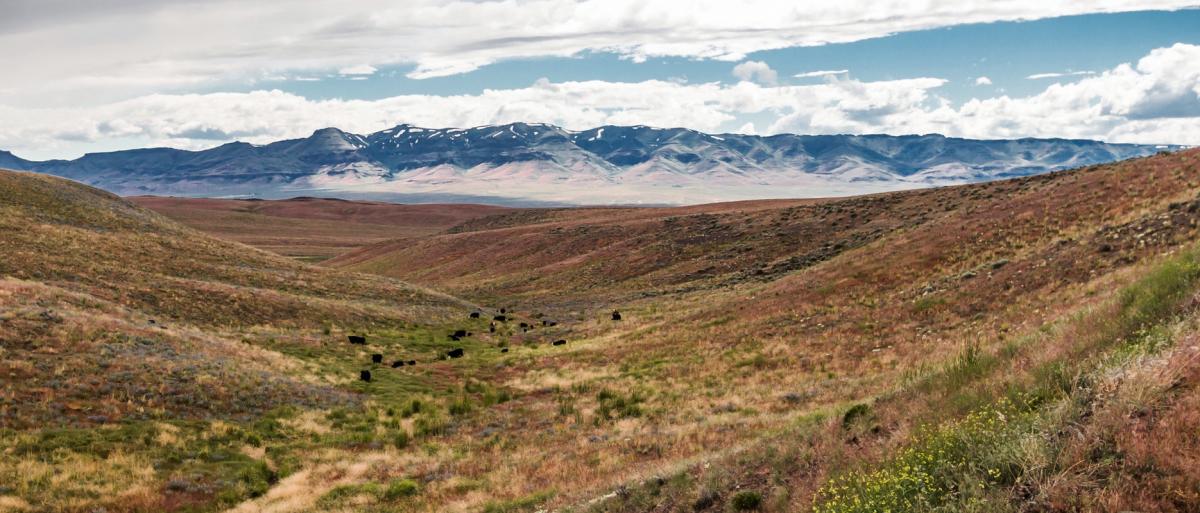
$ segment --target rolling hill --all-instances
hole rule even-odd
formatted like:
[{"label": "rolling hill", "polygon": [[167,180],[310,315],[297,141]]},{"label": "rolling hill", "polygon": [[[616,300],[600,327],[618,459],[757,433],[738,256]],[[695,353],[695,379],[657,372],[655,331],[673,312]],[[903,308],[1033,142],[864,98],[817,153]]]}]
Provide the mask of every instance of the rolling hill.
[{"label": "rolling hill", "polygon": [[839,196],[992,180],[1138,157],[1180,147],[1102,143],[1097,141],[1054,139],[973,140],[931,135],[773,135],[707,134],[688,129],[635,126],[606,126],[575,132],[550,125],[517,123],[464,129],[430,129],[405,125],[362,136],[333,128],[319,129],[307,138],[280,141],[260,146],[236,142],[201,151],[154,148],[91,154],[69,161],[30,162],[8,153],[0,154],[0,165],[67,177],[124,195],[241,196],[284,198],[302,195],[415,202],[512,204],[516,205],[691,204],[742,199]]},{"label": "rolling hill", "polygon": [[[1187,511],[1198,502],[1194,421],[1200,413],[1200,322],[1194,297],[1200,292],[1200,151],[1191,150],[1043,175],[961,186],[845,198],[739,202],[672,208],[567,208],[506,210],[469,218],[436,233],[369,245],[313,266],[215,239],[90,187],[40,175],[3,173],[0,312],[4,352],[0,484],[0,508],[63,511],[471,511],[773,511]],[[367,347],[346,344],[348,332],[368,335]],[[371,352],[387,355],[382,365],[368,363]],[[461,358],[442,357],[454,347],[466,350]],[[209,223],[212,232],[242,233]],[[417,365],[387,366],[394,357]],[[368,368],[374,381],[355,381]]]},{"label": "rolling hill", "polygon": [[362,246],[391,239],[410,238],[431,235],[471,219],[506,211],[503,207],[462,204],[444,205],[432,204],[410,205],[317,198],[293,198],[285,200],[249,200],[144,196],[128,197],[130,202],[155,211],[174,220],[218,237],[243,243],[272,252],[312,262],[323,260]]}]

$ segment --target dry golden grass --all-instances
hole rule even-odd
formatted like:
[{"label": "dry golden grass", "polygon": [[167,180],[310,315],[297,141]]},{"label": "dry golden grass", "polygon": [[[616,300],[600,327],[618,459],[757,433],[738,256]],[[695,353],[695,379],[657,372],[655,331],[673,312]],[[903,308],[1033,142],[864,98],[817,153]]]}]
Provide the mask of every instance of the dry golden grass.
[{"label": "dry golden grass", "polygon": [[483,216],[512,211],[506,208],[482,205],[410,205],[311,198],[298,198],[287,200],[245,200],[140,196],[127,199],[133,203],[152,210],[183,224],[223,239],[232,240],[284,255],[309,261],[324,260],[363,246],[392,239],[408,239],[432,235],[463,222]]}]

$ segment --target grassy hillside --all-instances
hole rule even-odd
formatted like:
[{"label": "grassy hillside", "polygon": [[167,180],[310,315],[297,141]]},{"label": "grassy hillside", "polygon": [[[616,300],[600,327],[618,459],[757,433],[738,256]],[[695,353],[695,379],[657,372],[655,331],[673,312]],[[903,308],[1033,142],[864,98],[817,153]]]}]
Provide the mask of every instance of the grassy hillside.
[{"label": "grassy hillside", "polygon": [[313,327],[337,322],[360,323],[413,321],[446,315],[463,304],[445,296],[395,281],[370,278],[304,265],[266,252],[208,237],[101,191],[72,182],[34,174],[7,172],[0,174],[0,230],[6,235],[0,241],[0,275],[52,284],[164,318],[214,326],[250,326],[266,324]]},{"label": "grassy hillside", "polygon": [[[311,448],[351,447],[408,435],[395,429],[366,434],[345,429],[325,429],[328,438],[305,437],[303,442],[284,437],[304,428],[303,414],[362,415],[367,405],[410,406],[414,400],[427,401],[431,413],[459,396],[442,392],[456,378],[433,367],[416,372],[380,374],[369,389],[356,380],[361,369],[385,372],[370,363],[371,352],[430,363],[452,344],[442,333],[454,321],[465,318],[470,305],[451,297],[393,280],[314,267],[235,243],[214,239],[104,192],[63,179],[0,170],[0,409],[0,510],[92,511],[101,506],[111,511],[215,510],[263,492],[272,482],[301,466]],[[367,334],[372,340],[367,346],[349,346],[346,334]]]},{"label": "grassy hillside", "polygon": [[[775,511],[806,510],[825,475],[838,474],[865,455],[863,434],[845,436],[825,430],[852,405],[907,393],[905,386],[962,358],[993,361],[1011,345],[1034,342],[1070,346],[1075,340],[1045,341],[1046,333],[1112,301],[1119,290],[1196,240],[1200,154],[1195,150],[1044,176],[960,187],[833,200],[748,202],[672,209],[581,209],[485,218],[416,243],[382,244],[335,259],[330,265],[400,277],[482,301],[538,311],[566,320],[580,342],[572,351],[513,369],[517,386],[552,388],[562,430],[540,435],[538,445],[565,448],[549,454],[534,450],[527,459],[505,455],[516,476],[570,475],[572,484],[544,477],[524,490],[555,489],[560,495],[551,504],[569,504],[588,496],[576,490],[594,485],[594,496],[603,496],[615,480],[627,483],[658,477],[684,480],[667,498],[657,494],[638,502],[608,501],[605,510],[686,510],[710,491],[721,498],[710,505],[720,509],[738,488],[752,485],[765,496],[777,494]],[[958,390],[890,407],[897,413],[866,426],[871,446],[900,444],[924,423],[938,424],[987,406],[993,395]],[[615,403],[635,406],[624,414],[600,413],[619,389]],[[760,453],[775,443],[782,432],[791,440],[775,455]],[[620,324],[605,320],[612,308],[626,314]],[[1003,376],[1013,365],[1007,359],[990,371]],[[1044,365],[1065,365],[1070,361],[1062,354]]]},{"label": "grassy hillside", "polygon": [[[2,357],[0,484],[0,510],[113,511],[639,512],[644,511],[1192,511],[1200,484],[1194,423],[1200,411],[1197,301],[1200,290],[1200,151],[1189,151],[1027,179],[845,199],[749,202],[670,209],[526,209],[470,219],[441,233],[363,248],[316,268],[200,234],[92,189],[31,175],[0,174],[20,195],[0,194],[6,212],[0,287]],[[405,283],[446,291],[487,306],[481,319],[467,319],[468,305]],[[368,346],[349,346],[345,334],[368,333]],[[439,358],[454,346],[466,349],[462,359]],[[457,342],[446,335],[457,328],[473,333]],[[417,360],[418,366],[389,367],[392,359]],[[364,368],[374,373],[370,384],[355,379]],[[502,306],[510,320],[489,325]],[[368,363],[375,352],[387,355],[383,366]]]},{"label": "grassy hillside", "polygon": [[385,203],[313,198],[297,198],[286,200],[248,200],[139,196],[128,198],[132,203],[152,210],[181,223],[218,237],[243,243],[269,251],[309,261],[322,261],[359,247],[391,239],[410,238],[431,235],[478,217],[509,211],[505,208],[485,205],[401,205]]}]

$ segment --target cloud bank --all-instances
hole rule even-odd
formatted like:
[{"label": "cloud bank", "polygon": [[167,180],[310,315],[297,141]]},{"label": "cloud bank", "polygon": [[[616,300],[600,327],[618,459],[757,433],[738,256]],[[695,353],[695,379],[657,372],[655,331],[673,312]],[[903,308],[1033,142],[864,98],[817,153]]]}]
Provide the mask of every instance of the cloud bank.
[{"label": "cloud bank", "polygon": [[553,82],[543,79],[526,88],[483,91],[472,95],[404,95],[376,100],[314,100],[275,90],[249,92],[171,95],[157,94],[91,107],[59,108],[0,108],[0,148],[36,155],[82,142],[117,140],[197,149],[233,140],[263,143],[285,138],[302,137],[321,127],[334,126],[364,134],[403,123],[432,127],[463,127],[519,121],[552,123],[576,130],[607,124],[681,126],[707,131],[752,131],[763,133],[935,133],[974,138],[1056,137],[1098,139],[1113,142],[1200,144],[1200,46],[1180,44],[1154,50],[1137,61],[1065,83],[1055,83],[1033,96],[972,99],[956,107],[937,94],[945,79],[930,77],[868,82],[834,76],[817,85],[767,85],[746,80],[730,85],[715,83],[692,84],[672,81],[615,82],[601,81]]},{"label": "cloud bank", "polygon": [[317,0],[99,0],[84,2],[65,0],[8,0],[0,17],[0,60],[6,72],[0,104],[56,106],[102,103],[157,92],[182,91],[229,81],[252,81],[287,73],[303,76],[354,67],[409,66],[408,77],[425,78],[463,73],[506,59],[580,55],[584,52],[612,53],[636,62],[661,56],[738,61],[755,51],[855,41],[908,31],[972,23],[1034,19],[1079,14],[1179,8],[1198,5],[1196,0],[992,0],[931,0],[919,3],[822,0],[799,3],[787,0],[697,0],[684,7],[671,0],[405,0],[360,0],[352,3]]}]

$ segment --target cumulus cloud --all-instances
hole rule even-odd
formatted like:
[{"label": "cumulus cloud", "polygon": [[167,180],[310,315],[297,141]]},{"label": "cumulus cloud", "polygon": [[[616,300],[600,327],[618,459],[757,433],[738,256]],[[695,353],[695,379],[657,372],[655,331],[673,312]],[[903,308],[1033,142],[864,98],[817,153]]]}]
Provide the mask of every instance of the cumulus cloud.
[{"label": "cumulus cloud", "polygon": [[794,75],[795,78],[803,78],[824,77],[842,75],[849,73],[849,70],[844,69],[840,70],[822,70],[799,73]]},{"label": "cumulus cloud", "polygon": [[932,77],[866,82],[851,78],[806,85],[766,85],[745,80],[732,85],[654,80],[632,83],[600,81],[553,82],[544,78],[525,88],[487,90],[475,95],[404,95],[376,100],[315,100],[279,91],[170,95],[151,95],[94,107],[50,108],[0,107],[0,147],[24,156],[66,151],[81,142],[135,140],[150,144],[198,148],[236,139],[259,143],[304,136],[321,127],[334,126],[364,134],[404,122],[431,127],[463,127],[519,121],[552,123],[576,130],[607,124],[680,126],[709,131],[758,129],[759,133],[933,133],[976,138],[1058,137],[1097,139],[1118,142],[1200,144],[1200,46],[1180,44],[1154,50],[1139,60],[1066,83],[1054,83],[1038,94],[1024,97],[996,96],[954,105],[937,93],[946,80]]},{"label": "cumulus cloud", "polygon": [[325,72],[353,66],[410,65],[409,78],[426,78],[462,73],[505,59],[578,55],[583,52],[606,52],[636,61],[662,56],[741,61],[748,53],[788,47],[848,42],[903,32],[972,23],[1034,19],[1075,14],[1189,7],[1195,0],[1094,0],[1086,2],[1015,0],[993,1],[930,0],[922,3],[815,0],[800,6],[789,0],[696,0],[684,8],[673,0],[406,0],[360,0],[352,3],[323,0],[257,0],[74,2],[63,0],[7,0],[0,22],[0,62],[5,62],[5,83],[17,93],[0,96],[0,103],[43,106],[106,102],[154,92],[180,91],[228,81],[248,80],[267,75]]},{"label": "cumulus cloud", "polygon": [[758,61],[746,61],[735,66],[732,71],[733,76],[737,77],[739,80],[753,82],[768,85],[775,85],[778,81],[778,76],[777,72],[764,62]]},{"label": "cumulus cloud", "polygon": [[986,76],[981,76],[976,78],[974,82],[976,86],[992,85],[992,82],[990,78]]}]

